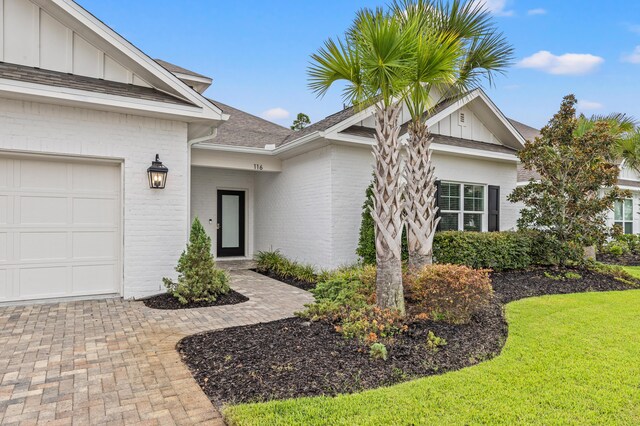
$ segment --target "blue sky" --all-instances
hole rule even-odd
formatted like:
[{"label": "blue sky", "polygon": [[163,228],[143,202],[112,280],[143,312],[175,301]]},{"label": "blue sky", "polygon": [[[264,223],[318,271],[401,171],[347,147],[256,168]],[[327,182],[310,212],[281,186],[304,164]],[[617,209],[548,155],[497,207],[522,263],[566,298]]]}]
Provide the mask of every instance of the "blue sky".
[{"label": "blue sky", "polygon": [[[339,89],[331,91],[324,99],[317,99],[307,88],[306,69],[310,55],[329,37],[341,35],[351,22],[357,9],[367,6],[385,5],[387,1],[301,0],[238,1],[180,0],[76,0],[83,6],[149,55],[163,59],[212,77],[214,81],[206,96],[287,126],[298,112],[306,112],[314,122],[342,108]],[[581,102],[580,108],[586,113],[624,112],[640,118],[640,1],[562,0],[486,0],[495,17],[497,24],[515,48],[518,64],[497,80],[495,87],[485,89],[507,116],[535,126],[543,126],[559,106],[562,96],[573,92]]]}]

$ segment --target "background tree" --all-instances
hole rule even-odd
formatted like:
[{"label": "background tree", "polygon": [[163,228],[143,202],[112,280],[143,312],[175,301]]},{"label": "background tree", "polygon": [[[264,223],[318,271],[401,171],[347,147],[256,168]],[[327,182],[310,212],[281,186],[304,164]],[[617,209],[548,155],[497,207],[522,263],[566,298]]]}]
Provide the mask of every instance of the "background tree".
[{"label": "background tree", "polygon": [[404,298],[402,282],[401,239],[403,226],[402,217],[402,199],[399,134],[400,130],[399,115],[401,111],[401,96],[408,84],[409,63],[415,48],[415,31],[403,26],[393,14],[381,9],[362,9],[357,14],[354,22],[343,38],[338,40],[328,39],[322,48],[312,55],[312,64],[308,70],[311,90],[321,97],[337,82],[346,83],[343,90],[344,101],[360,110],[374,105],[375,143],[373,147],[374,169],[373,207],[371,213],[375,226],[377,271],[376,286],[377,304],[382,308],[392,308],[404,313]]},{"label": "background tree", "polygon": [[298,131],[303,129],[308,126],[311,122],[309,116],[303,113],[298,113],[296,118],[293,122],[292,126],[290,128],[295,131]]},{"label": "background tree", "polygon": [[606,122],[609,126],[609,132],[613,137],[615,142],[613,145],[611,156],[612,161],[623,162],[625,166],[640,174],[640,129],[637,122],[634,118],[622,113],[614,113],[607,115],[594,115],[587,117],[583,114],[579,115],[576,131],[577,136],[583,135],[588,131],[593,129],[598,122]]},{"label": "background tree", "polygon": [[541,131],[541,136],[525,145],[518,155],[525,169],[538,171],[540,177],[539,181],[531,181],[524,186],[516,188],[508,197],[511,202],[523,202],[525,206],[518,222],[519,227],[544,230],[551,234],[558,245],[559,261],[563,263],[580,255],[582,248],[601,242],[606,234],[606,214],[612,207],[615,200],[629,195],[628,191],[623,191],[616,186],[620,168],[610,158],[616,142],[609,123],[601,120],[583,132],[578,131],[579,121],[575,114],[576,98],[572,95],[564,97],[560,110]]},{"label": "background tree", "polygon": [[502,73],[510,65],[514,52],[502,34],[497,31],[492,18],[482,2],[464,1],[455,0],[450,3],[428,0],[397,0],[393,7],[395,14],[407,31],[413,31],[416,47],[410,60],[410,82],[404,97],[411,118],[407,148],[406,183],[404,197],[404,209],[407,231],[410,268],[419,268],[432,263],[433,251],[433,240],[438,222],[436,202],[435,172],[431,157],[431,139],[427,125],[427,120],[441,103],[462,97],[480,86],[483,79],[492,82],[495,73]]}]

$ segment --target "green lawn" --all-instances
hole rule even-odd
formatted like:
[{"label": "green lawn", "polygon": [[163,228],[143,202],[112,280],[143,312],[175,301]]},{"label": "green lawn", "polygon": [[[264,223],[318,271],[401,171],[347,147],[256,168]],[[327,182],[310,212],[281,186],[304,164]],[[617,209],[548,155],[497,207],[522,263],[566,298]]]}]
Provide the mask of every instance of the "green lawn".
[{"label": "green lawn", "polygon": [[508,305],[509,337],[503,352],[499,357],[476,366],[439,376],[424,378],[391,387],[331,398],[320,397],[231,406],[224,411],[229,423],[238,425],[301,424],[359,425],[422,424],[464,425],[471,424],[640,424],[640,289],[626,292],[592,293],[525,299]]},{"label": "green lawn", "polygon": [[622,268],[625,270],[634,277],[638,279],[640,279],[640,266],[626,266]]}]

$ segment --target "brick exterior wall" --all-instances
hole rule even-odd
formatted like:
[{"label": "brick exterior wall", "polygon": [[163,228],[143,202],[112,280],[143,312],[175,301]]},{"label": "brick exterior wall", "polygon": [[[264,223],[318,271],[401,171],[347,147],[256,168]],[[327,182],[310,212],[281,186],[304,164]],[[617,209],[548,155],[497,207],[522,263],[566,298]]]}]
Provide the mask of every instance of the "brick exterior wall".
[{"label": "brick exterior wall", "polygon": [[[15,100],[0,99],[0,150],[44,154],[70,155],[85,157],[97,157],[121,160],[123,165],[123,296],[127,298],[149,295],[163,290],[162,276],[175,276],[174,268],[186,241],[188,220],[188,167],[187,124],[174,121]],[[149,189],[146,171],[157,153],[169,169],[166,190]]]}]

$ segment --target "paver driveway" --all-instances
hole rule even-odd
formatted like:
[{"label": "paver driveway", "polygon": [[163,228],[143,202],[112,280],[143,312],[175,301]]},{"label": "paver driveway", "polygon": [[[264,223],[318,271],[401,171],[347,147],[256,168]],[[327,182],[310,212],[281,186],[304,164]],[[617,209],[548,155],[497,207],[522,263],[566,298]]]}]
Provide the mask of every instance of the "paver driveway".
[{"label": "paver driveway", "polygon": [[183,337],[202,331],[275,320],[290,316],[313,298],[309,293],[249,271],[234,271],[232,275],[231,287],[251,298],[248,302],[236,305],[173,311],[154,310],[146,307],[140,302],[117,300],[87,301],[0,308],[0,423],[5,424],[197,424],[222,424],[221,417],[197,384],[175,350],[176,343]]}]

